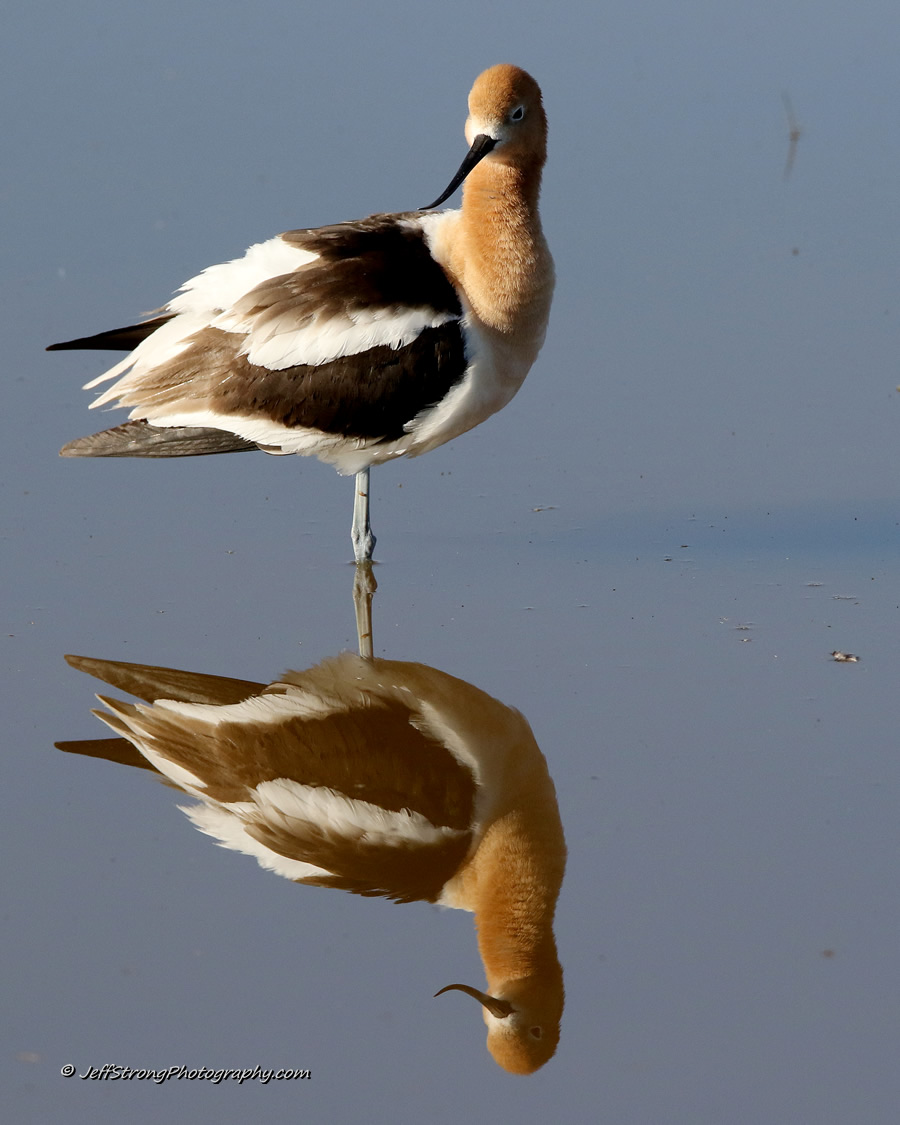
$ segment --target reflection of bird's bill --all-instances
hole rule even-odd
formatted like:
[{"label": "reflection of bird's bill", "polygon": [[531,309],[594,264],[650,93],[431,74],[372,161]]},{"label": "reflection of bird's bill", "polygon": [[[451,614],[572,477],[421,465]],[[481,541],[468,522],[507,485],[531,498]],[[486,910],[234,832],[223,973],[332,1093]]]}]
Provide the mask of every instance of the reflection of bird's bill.
[{"label": "reflection of bird's bill", "polygon": [[489,995],[471,986],[457,983],[448,985],[441,989],[435,994],[435,998],[451,990],[459,990],[473,997],[496,1018],[504,1018],[512,1014],[513,1008],[508,1002]]}]

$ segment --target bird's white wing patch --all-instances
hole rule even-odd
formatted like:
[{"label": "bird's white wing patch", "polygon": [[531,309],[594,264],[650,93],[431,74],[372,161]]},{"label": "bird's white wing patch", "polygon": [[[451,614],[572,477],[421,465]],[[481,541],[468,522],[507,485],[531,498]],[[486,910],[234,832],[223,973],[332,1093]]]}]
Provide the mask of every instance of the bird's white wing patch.
[{"label": "bird's white wing patch", "polygon": [[214,838],[220,846],[243,853],[256,859],[260,866],[291,880],[322,876],[331,874],[320,867],[279,855],[245,832],[243,820],[233,811],[227,808],[205,804],[179,806],[198,830]]},{"label": "bird's white wing patch", "polygon": [[296,717],[307,718],[329,713],[330,709],[319,706],[309,692],[302,696],[289,693],[255,695],[234,704],[210,704],[161,699],[153,704],[156,708],[197,721],[201,721],[213,727],[223,723],[246,724],[276,724]]},{"label": "bird's white wing patch", "polygon": [[240,351],[254,364],[276,371],[299,365],[317,366],[344,356],[361,354],[379,345],[399,349],[413,342],[425,329],[437,327],[457,318],[455,314],[426,307],[380,307],[350,310],[339,315],[314,317],[299,327],[289,308],[281,317],[268,320],[262,328],[255,328],[252,318],[238,319],[226,313],[215,320],[214,327],[246,334],[246,340]]},{"label": "bird's white wing patch", "polygon": [[90,404],[91,409],[113,401],[121,395],[125,382],[132,382],[142,374],[175,359],[189,344],[190,336],[207,326],[208,317],[194,313],[186,313],[175,317],[163,324],[138,345],[128,356],[84,385],[84,389],[92,389],[101,384],[116,378],[131,369],[131,373],[111,387]]},{"label": "bird's white wing patch", "polygon": [[411,843],[428,847],[457,834],[453,829],[435,826],[419,813],[408,810],[396,812],[383,809],[368,802],[349,798],[325,787],[309,787],[290,779],[283,778],[261,783],[254,792],[257,818],[276,827],[289,830],[292,820],[314,823],[331,832],[355,840],[363,837],[367,842],[383,845]]},{"label": "bird's white wing patch", "polygon": [[315,825],[318,831],[347,841],[347,848],[352,849],[362,843],[378,846],[432,846],[456,838],[460,833],[447,827],[437,827],[420,814],[406,810],[395,812],[382,809],[368,802],[348,798],[328,788],[306,786],[294,780],[282,778],[261,783],[252,793],[253,800],[229,805],[200,804],[180,807],[199,830],[215,838],[221,846],[252,856],[264,868],[293,880],[334,874],[315,865],[281,855],[246,831],[249,826],[265,826],[290,836],[293,827],[300,841],[309,830],[308,825]]},{"label": "bird's white wing patch", "polygon": [[272,278],[291,273],[315,260],[318,256],[310,251],[285,242],[279,235],[267,241],[250,246],[243,257],[209,267],[183,284],[178,293],[169,303],[168,308],[170,312],[203,315],[207,324],[213,318],[209,315],[228,310],[248,292]]}]

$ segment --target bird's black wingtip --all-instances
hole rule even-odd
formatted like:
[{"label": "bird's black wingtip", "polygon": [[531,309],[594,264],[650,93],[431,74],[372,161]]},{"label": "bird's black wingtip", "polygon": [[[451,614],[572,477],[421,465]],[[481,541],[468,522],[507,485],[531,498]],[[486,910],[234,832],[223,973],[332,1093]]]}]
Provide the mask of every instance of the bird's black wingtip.
[{"label": "bird's black wingtip", "polygon": [[79,350],[99,350],[132,351],[140,343],[173,317],[174,314],[163,312],[161,314],[139,323],[85,337],[77,338],[52,344],[46,347],[46,351]]}]

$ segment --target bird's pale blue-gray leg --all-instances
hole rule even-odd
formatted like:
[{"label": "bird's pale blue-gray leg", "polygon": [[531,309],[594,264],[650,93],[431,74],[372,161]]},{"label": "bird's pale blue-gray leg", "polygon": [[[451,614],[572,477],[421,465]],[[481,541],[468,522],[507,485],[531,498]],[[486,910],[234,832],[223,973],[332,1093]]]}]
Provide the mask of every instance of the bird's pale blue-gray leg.
[{"label": "bird's pale blue-gray leg", "polygon": [[369,467],[357,473],[355,480],[355,495],[351,536],[356,562],[371,560],[376,540],[371,528],[369,517]]}]

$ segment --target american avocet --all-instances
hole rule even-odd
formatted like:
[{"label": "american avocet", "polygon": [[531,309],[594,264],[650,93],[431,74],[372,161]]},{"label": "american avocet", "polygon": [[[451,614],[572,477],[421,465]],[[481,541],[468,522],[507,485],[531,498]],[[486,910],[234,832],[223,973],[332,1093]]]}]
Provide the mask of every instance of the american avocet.
[{"label": "american avocet", "polygon": [[[191,279],[153,319],[121,329],[54,345],[49,349],[90,348],[131,351],[125,359],[86,385],[116,381],[91,404],[131,407],[130,422],[65,445],[62,456],[167,457],[261,449],[272,454],[312,454],[357,478],[352,537],[357,560],[370,558],[375,541],[368,520],[368,467],[401,456],[422,454],[465,432],[503,407],[519,389],[544,340],[553,288],[553,263],[539,222],[538,199],[546,149],[546,120],[538,84],[519,67],[501,64],[481,73],[470,92],[466,137],[471,149],[445,192],[420,212],[375,215],[360,221],[285,233],[249,249],[243,258],[209,268]],[[424,214],[446,200],[464,180],[462,209]]]},{"label": "american avocet", "polygon": [[563,979],[551,925],[565,867],[565,845],[554,788],[543,757],[523,716],[467,683],[425,665],[343,655],[305,671],[286,673],[279,682],[267,685],[154,667],[68,656],[68,663],[148,702],[150,706],[100,698],[110,713],[94,712],[121,737],[57,744],[61,749],[152,769],[199,802],[183,809],[196,827],[227,847],[255,857],[261,866],[297,882],[408,902],[423,900],[474,912],[488,990],[452,985],[481,1001],[493,1059],[510,1072],[531,1073],[556,1052],[563,1005]]}]

